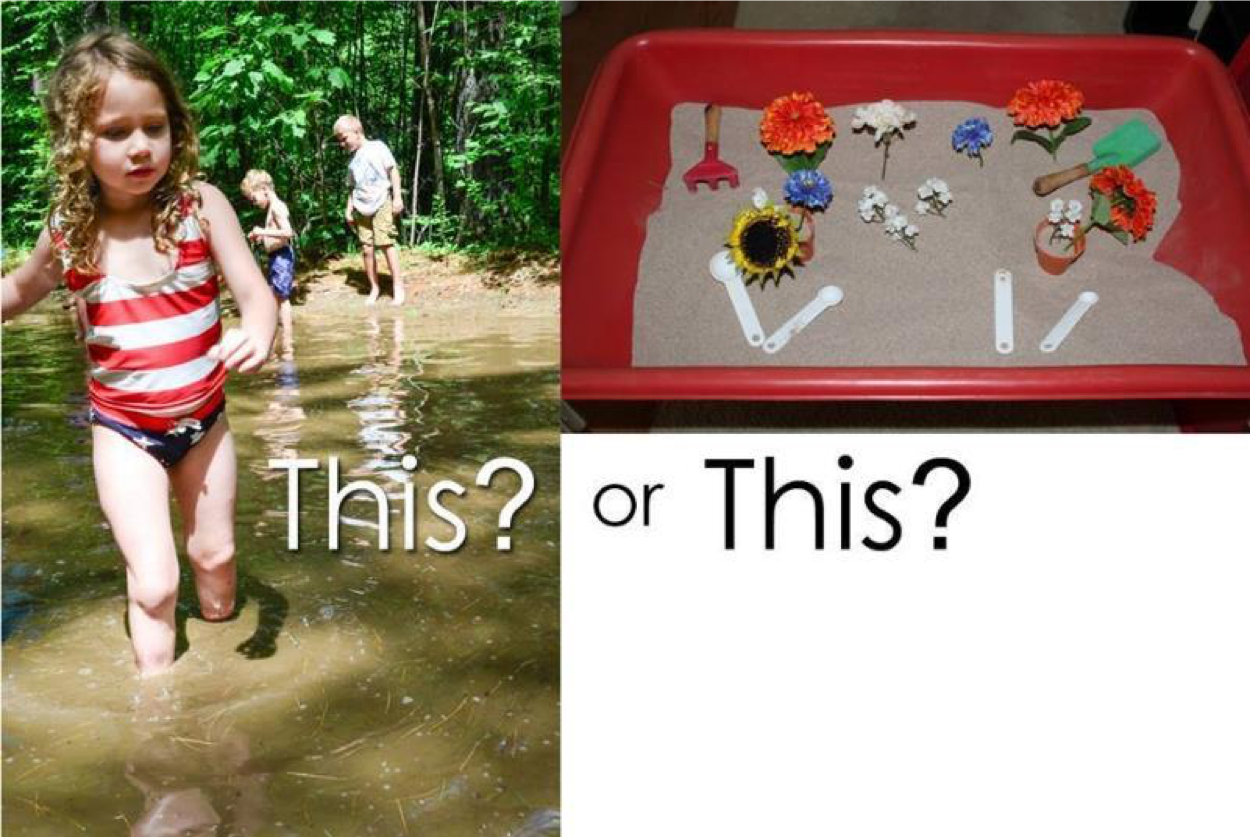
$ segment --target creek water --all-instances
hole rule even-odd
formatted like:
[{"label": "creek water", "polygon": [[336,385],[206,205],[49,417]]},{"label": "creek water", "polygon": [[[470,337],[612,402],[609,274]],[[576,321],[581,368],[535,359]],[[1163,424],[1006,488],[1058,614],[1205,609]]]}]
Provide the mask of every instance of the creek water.
[{"label": "creek water", "polygon": [[[18,835],[539,835],[559,829],[558,340],[554,303],[499,306],[500,295],[424,308],[419,292],[409,308],[365,307],[356,294],[331,294],[297,307],[293,357],[228,383],[229,415],[239,458],[236,538],[241,602],[235,619],[217,625],[200,620],[185,559],[178,611],[179,657],[171,673],[145,681],[136,677],[126,631],[124,565],[96,501],[86,416],[84,356],[64,311],[48,300],[3,331],[4,654],[3,777],[4,833]],[[341,482],[368,479],[391,496],[391,548],[379,549],[376,503],[362,494],[345,503],[338,550],[328,549],[329,457],[339,457]],[[474,484],[482,464],[502,455],[522,460],[533,470],[538,488],[513,519],[511,551],[496,549],[500,511],[521,484],[511,473],[499,472],[488,488]],[[425,504],[429,487],[451,479],[468,490],[441,499],[467,523],[468,543],[454,553],[435,553],[423,541],[454,534]],[[317,459],[321,468],[300,476],[300,549],[288,551],[288,474],[268,467],[269,458]],[[404,549],[402,501],[406,482],[415,484],[417,549]],[[401,464],[409,453],[419,459],[415,471]]]}]

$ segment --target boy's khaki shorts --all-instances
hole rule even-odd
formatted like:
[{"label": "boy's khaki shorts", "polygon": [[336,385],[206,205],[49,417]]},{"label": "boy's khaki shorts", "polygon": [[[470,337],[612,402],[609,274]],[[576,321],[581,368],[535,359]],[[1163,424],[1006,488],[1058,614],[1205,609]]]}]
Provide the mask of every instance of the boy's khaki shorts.
[{"label": "boy's khaki shorts", "polygon": [[373,216],[363,215],[353,207],[353,227],[361,244],[365,246],[386,247],[395,244],[396,231],[391,202],[389,198]]}]

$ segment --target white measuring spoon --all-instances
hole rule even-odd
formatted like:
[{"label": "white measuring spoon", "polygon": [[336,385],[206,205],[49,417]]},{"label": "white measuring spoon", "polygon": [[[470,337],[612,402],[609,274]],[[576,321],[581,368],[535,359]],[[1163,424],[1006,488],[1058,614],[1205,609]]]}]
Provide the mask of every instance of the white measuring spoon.
[{"label": "white measuring spoon", "polygon": [[797,334],[806,327],[828,308],[835,306],[843,300],[844,294],[838,286],[828,285],[821,288],[816,297],[808,303],[768,338],[764,345],[764,351],[771,354],[779,351]]},{"label": "white measuring spoon", "polygon": [[712,276],[725,286],[745,337],[749,345],[756,347],[764,342],[763,330],[742,278],[741,274],[728,251],[723,250],[716,253],[710,260],[709,267]]},{"label": "white measuring spoon", "polygon": [[1002,268],[994,273],[995,348],[999,354],[1010,354],[1014,347],[1014,323],[1012,273]]},{"label": "white measuring spoon", "polygon": [[1080,294],[1074,303],[1045,337],[1039,347],[1042,352],[1052,352],[1056,351],[1083,316],[1099,299],[1098,294],[1089,290]]}]

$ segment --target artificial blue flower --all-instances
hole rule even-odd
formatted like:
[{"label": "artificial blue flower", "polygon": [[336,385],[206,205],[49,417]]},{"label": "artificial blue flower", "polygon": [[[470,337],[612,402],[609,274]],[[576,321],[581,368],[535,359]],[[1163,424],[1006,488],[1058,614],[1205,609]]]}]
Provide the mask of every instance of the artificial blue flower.
[{"label": "artificial blue flower", "polygon": [[785,183],[783,191],[785,200],[792,205],[805,207],[809,209],[825,209],[833,197],[833,188],[829,180],[817,170],[805,169],[790,174]]},{"label": "artificial blue flower", "polygon": [[971,157],[977,157],[983,166],[982,150],[991,145],[993,140],[993,133],[987,121],[982,118],[971,118],[963,122],[955,128],[952,137],[952,146],[955,151],[964,153]]}]

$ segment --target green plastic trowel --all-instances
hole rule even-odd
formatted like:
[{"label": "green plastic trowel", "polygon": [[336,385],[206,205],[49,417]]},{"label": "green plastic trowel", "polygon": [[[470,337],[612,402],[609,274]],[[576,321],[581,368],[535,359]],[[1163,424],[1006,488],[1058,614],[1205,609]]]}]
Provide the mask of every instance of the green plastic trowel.
[{"label": "green plastic trowel", "polygon": [[1132,119],[1117,128],[1093,145],[1094,160],[1062,171],[1039,177],[1034,181],[1033,190],[1039,196],[1047,195],[1059,188],[1107,167],[1123,165],[1133,167],[1145,160],[1160,148],[1161,140],[1145,123],[1138,119]]}]

